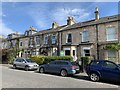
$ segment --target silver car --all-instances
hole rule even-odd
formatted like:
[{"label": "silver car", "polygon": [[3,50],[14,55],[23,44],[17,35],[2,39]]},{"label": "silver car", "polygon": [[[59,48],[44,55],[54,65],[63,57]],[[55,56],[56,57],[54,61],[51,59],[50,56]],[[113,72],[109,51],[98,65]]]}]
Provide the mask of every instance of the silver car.
[{"label": "silver car", "polygon": [[21,68],[27,70],[25,71],[32,70],[37,70],[39,66],[37,63],[33,62],[32,61],[31,59],[27,58],[18,58],[13,62],[13,66],[14,70],[16,68]]}]

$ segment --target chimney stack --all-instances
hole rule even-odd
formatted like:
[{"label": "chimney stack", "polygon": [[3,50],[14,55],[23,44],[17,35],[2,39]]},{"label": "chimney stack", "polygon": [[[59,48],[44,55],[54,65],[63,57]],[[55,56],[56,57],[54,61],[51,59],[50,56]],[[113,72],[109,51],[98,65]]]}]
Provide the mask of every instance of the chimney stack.
[{"label": "chimney stack", "polygon": [[98,20],[99,20],[99,11],[97,6],[95,9],[95,19]]},{"label": "chimney stack", "polygon": [[52,28],[56,28],[60,25],[56,22],[53,22],[52,24]]},{"label": "chimney stack", "polygon": [[67,20],[67,25],[71,25],[75,24],[75,21],[73,17],[71,16],[69,16]]}]

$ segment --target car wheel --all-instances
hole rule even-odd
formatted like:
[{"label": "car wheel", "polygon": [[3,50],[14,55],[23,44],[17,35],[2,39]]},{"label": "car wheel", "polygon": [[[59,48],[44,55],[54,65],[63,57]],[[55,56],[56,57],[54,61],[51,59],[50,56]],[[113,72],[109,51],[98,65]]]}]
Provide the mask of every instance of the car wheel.
[{"label": "car wheel", "polygon": [[64,77],[67,76],[67,71],[65,70],[61,70],[60,74],[62,74],[60,75]]},{"label": "car wheel", "polygon": [[44,73],[44,68],[42,66],[39,70],[40,73]]},{"label": "car wheel", "polygon": [[91,73],[90,75],[90,79],[95,82],[98,81],[99,81],[100,78],[98,74],[94,73]]},{"label": "car wheel", "polygon": [[29,69],[29,67],[27,66],[25,66],[25,71],[28,71]]},{"label": "car wheel", "polygon": [[14,63],[13,68],[14,69],[16,69],[16,65]]}]

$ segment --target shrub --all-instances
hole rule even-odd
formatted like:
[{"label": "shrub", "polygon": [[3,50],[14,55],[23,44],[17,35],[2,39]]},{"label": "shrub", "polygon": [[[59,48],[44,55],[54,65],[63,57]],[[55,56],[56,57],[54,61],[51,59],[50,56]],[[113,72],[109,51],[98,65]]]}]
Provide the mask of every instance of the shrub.
[{"label": "shrub", "polygon": [[88,56],[84,57],[81,57],[81,61],[82,59],[85,67],[89,62],[90,64],[90,61],[94,58],[90,57],[86,57]]},{"label": "shrub", "polygon": [[58,60],[68,60],[73,61],[73,58],[70,56],[42,56],[38,55],[34,55],[30,57],[33,61],[39,64],[45,64],[51,62],[49,61]]},{"label": "shrub", "polygon": [[44,60],[44,58],[45,56],[33,55],[29,58],[33,59],[31,60],[39,64],[43,64]]}]

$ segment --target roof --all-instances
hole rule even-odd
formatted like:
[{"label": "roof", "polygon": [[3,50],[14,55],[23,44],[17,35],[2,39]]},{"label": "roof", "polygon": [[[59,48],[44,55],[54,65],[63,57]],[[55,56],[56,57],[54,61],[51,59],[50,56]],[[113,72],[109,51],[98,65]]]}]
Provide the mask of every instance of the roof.
[{"label": "roof", "polygon": [[[116,14],[118,15],[109,16],[100,18],[99,20],[95,20],[95,19],[83,22],[76,23],[72,25],[67,25],[59,26],[56,28],[52,28],[44,30],[39,30],[41,31],[37,32],[34,34],[30,36],[26,36],[22,35],[18,37],[12,39],[20,38],[29,37],[31,37],[37,35],[45,34],[52,33],[60,31],[69,30],[82,27],[93,25],[104,23],[116,21],[120,20],[120,14]],[[35,31],[35,28],[31,27],[29,28],[33,28],[31,29]]]},{"label": "roof", "polygon": [[56,28],[52,28],[44,30],[42,30],[32,35],[38,35],[43,34],[50,33],[58,31],[67,26],[68,25],[62,25],[64,26],[59,26]]},{"label": "roof", "polygon": [[76,28],[88,26],[102,23],[112,22],[115,21],[120,20],[120,14],[116,15],[110,16],[100,18],[99,20],[95,20],[95,19],[83,22],[76,23],[72,25],[70,25],[64,29],[63,30],[73,29]]},{"label": "roof", "polygon": [[99,20],[95,20],[95,19],[83,22],[76,23],[72,25],[66,25],[60,26],[56,28],[52,28],[44,30],[42,30],[32,35],[37,35],[49,33],[60,31],[68,30],[82,27],[93,25],[103,23],[111,22],[115,21],[120,20],[120,14],[116,15],[110,16],[100,18]]}]

